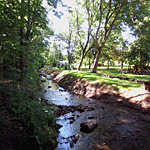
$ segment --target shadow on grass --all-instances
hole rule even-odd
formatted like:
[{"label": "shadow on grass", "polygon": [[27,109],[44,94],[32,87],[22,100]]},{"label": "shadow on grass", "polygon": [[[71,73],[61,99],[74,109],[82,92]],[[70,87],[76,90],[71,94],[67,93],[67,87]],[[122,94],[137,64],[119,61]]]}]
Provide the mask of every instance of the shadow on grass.
[{"label": "shadow on grass", "polygon": [[[109,69],[106,68],[108,67],[98,67],[97,69],[97,73],[107,74],[108,75],[121,76],[128,77],[132,79],[139,79],[147,81],[150,81],[150,75],[145,75],[147,74],[143,75],[138,75],[134,74],[124,73],[121,74],[120,72],[120,68],[116,67],[117,68],[113,67]],[[89,70],[88,68],[82,68],[83,71],[91,71],[93,70]]]}]

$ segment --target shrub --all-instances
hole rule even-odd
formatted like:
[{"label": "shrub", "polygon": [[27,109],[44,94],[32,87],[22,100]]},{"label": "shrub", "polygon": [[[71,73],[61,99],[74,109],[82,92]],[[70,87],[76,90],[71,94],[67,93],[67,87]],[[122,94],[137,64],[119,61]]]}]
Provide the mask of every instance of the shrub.
[{"label": "shrub", "polygon": [[32,147],[32,149],[41,149],[45,150],[48,149],[54,149],[57,143],[56,139],[57,137],[57,128],[55,116],[52,114],[52,110],[43,102],[38,101],[39,92],[38,91],[34,91],[35,87],[33,89],[19,85],[12,85],[8,84],[10,85],[3,85],[0,90],[0,93],[9,105],[8,110],[14,115],[13,119],[21,124],[21,131],[22,129],[24,135],[24,139],[22,142],[22,149],[27,149]]}]

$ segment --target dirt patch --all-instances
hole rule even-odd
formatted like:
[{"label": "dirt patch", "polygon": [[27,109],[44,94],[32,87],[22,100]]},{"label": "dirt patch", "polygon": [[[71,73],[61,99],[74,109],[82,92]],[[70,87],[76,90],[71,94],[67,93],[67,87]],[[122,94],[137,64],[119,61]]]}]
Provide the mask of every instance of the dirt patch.
[{"label": "dirt patch", "polygon": [[[56,77],[55,75],[54,81],[55,81],[62,87],[69,90],[70,92],[81,95],[91,98],[98,99],[96,100],[101,101],[105,103],[113,104],[121,106],[130,108],[135,109],[142,112],[150,114],[150,92],[147,91],[143,89],[134,89],[130,91],[126,91],[123,93],[119,93],[119,91],[118,89],[113,87],[106,84],[100,83],[91,83],[90,81],[73,76],[65,75],[58,74],[58,70],[57,73],[55,73]],[[53,71],[54,74],[55,71]]]}]

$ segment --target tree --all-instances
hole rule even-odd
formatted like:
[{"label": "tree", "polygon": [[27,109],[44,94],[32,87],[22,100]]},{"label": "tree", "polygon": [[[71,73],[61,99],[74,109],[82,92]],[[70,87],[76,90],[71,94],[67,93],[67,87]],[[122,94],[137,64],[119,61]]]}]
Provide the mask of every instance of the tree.
[{"label": "tree", "polygon": [[139,65],[148,66],[150,62],[150,49],[149,51],[150,44],[150,40],[148,39],[140,38],[138,39],[131,45],[130,50],[128,54],[128,60],[134,64],[135,65]]},{"label": "tree", "polygon": [[129,1],[127,6],[126,4],[123,8],[123,11],[126,16],[122,18],[125,24],[129,26],[130,28],[134,33],[133,35],[137,36],[143,33],[141,31],[142,28],[139,27],[142,27],[144,21],[145,22],[146,17],[148,19],[150,15],[150,1],[144,0],[134,0],[130,2]]},{"label": "tree", "polygon": [[135,1],[137,0],[132,1],[122,0],[106,0],[108,1],[100,0],[92,0],[94,1],[88,0],[84,0],[84,5],[86,8],[88,17],[90,18],[91,30],[91,35],[97,46],[97,54],[96,59],[94,65],[93,71],[91,72],[96,72],[97,70],[98,61],[99,61],[103,48],[106,42],[109,37],[112,30],[116,29],[121,30],[121,25],[124,21],[125,22],[131,26],[133,26],[132,20],[133,15],[136,16],[136,11],[139,11],[138,13],[141,13],[139,17],[140,19],[144,13],[145,9],[139,10],[139,8],[143,8],[141,0]]},{"label": "tree", "polygon": [[86,57],[89,59],[85,61],[89,62],[88,63],[89,67],[90,70],[91,68],[92,63],[93,64],[96,57],[96,46],[95,43],[92,49],[91,47],[91,49],[88,53]]},{"label": "tree", "polygon": [[92,41],[91,41],[90,37],[91,39],[91,34],[90,29],[91,31],[91,26],[89,22],[89,19],[87,23],[88,23],[88,27],[87,32],[84,26],[83,28],[83,23],[85,23],[85,21],[83,17],[84,16],[81,12],[80,14],[79,12],[76,8],[75,11],[75,26],[77,34],[77,37],[76,42],[79,43],[81,50],[81,56],[78,68],[79,71],[82,65],[83,61],[83,60],[88,53],[92,48],[94,46],[94,42]]},{"label": "tree", "polygon": [[91,34],[96,44],[97,48],[97,54],[96,59],[94,65],[93,71],[91,72],[96,72],[97,68],[98,62],[99,61],[103,46],[104,46],[114,26],[114,25],[118,23],[118,21],[117,21],[122,8],[125,5],[126,1],[127,0],[120,1],[116,1],[108,0],[110,1],[96,0],[92,1],[86,0],[85,3],[85,5],[90,22],[89,22],[92,27]]},{"label": "tree", "polygon": [[137,20],[133,22],[136,24],[135,33],[138,37],[138,39],[133,42],[135,43],[132,43],[130,49],[128,53],[128,60],[134,64],[137,65],[142,65],[144,66],[149,65],[150,61],[150,49],[149,51],[150,43],[150,17],[145,15],[145,17],[140,20]]},{"label": "tree", "polygon": [[[20,73],[20,81],[22,81],[27,77],[27,73],[29,69],[30,63],[31,65],[34,61],[32,59],[33,56],[38,53],[39,54],[44,52],[37,52],[40,51],[44,51],[46,47],[47,44],[45,35],[42,33],[46,30],[49,31],[48,23],[47,19],[46,10],[42,5],[42,0],[37,1],[33,0],[22,0],[18,1],[16,0],[12,0],[10,1],[6,0],[0,3],[0,38],[1,56],[2,54],[1,62],[1,66],[5,67],[5,70],[10,70],[9,69]],[[48,5],[49,3],[50,7],[55,8],[58,1],[52,0],[48,0]],[[48,35],[52,34],[51,30]],[[42,44],[39,46],[40,42]],[[36,63],[39,61],[35,61]]]},{"label": "tree", "polygon": [[63,32],[58,35],[57,35],[56,39],[58,40],[62,40],[61,41],[66,43],[67,44],[67,48],[66,46],[67,49],[67,52],[69,64],[71,64],[73,60],[73,50],[72,46],[73,40],[73,33],[71,23],[69,23],[69,32]]}]

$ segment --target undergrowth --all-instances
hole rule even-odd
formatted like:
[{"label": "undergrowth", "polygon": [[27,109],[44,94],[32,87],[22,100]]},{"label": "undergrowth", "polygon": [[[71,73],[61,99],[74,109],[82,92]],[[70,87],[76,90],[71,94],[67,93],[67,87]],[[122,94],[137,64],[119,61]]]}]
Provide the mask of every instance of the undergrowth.
[{"label": "undergrowth", "polygon": [[[39,96],[39,91],[36,91],[35,88],[30,88],[26,86],[15,84],[17,85],[9,84],[1,84],[0,93],[0,97],[4,99],[5,101],[4,105],[3,106],[3,110],[7,111],[7,113],[11,114],[12,118],[10,119],[17,123],[16,125],[22,133],[23,135],[23,139],[20,144],[20,148],[18,149],[39,149],[44,150],[49,149],[54,149],[57,143],[56,139],[57,137],[57,129],[56,120],[55,116],[50,108],[44,102],[40,102],[38,99],[40,95]],[[0,124],[2,121],[2,124],[5,120],[0,119]],[[3,134],[3,131],[1,131],[0,134]]]}]

